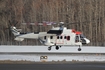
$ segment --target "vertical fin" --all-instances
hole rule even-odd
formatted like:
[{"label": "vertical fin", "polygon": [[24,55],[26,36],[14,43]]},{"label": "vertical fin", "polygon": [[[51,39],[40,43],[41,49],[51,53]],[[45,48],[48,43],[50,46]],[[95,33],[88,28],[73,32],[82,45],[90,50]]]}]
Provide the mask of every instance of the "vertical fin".
[{"label": "vertical fin", "polygon": [[10,28],[12,32],[14,35],[15,36],[19,35],[21,33],[15,28],[17,27],[11,26],[11,28]]}]

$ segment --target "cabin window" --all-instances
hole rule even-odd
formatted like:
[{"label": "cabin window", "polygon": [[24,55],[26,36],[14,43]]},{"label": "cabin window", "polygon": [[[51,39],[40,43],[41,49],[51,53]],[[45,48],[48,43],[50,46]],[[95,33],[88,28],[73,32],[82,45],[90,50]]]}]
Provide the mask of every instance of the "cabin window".
[{"label": "cabin window", "polygon": [[46,39],[46,36],[44,36],[44,39]]},{"label": "cabin window", "polygon": [[70,40],[70,36],[67,36],[67,40]]},{"label": "cabin window", "polygon": [[53,36],[50,36],[50,39],[53,39]]},{"label": "cabin window", "polygon": [[66,39],[66,36],[63,38]]},{"label": "cabin window", "polygon": [[57,36],[57,39],[59,39],[59,36]]},{"label": "cabin window", "polygon": [[62,36],[59,38],[62,39]]}]

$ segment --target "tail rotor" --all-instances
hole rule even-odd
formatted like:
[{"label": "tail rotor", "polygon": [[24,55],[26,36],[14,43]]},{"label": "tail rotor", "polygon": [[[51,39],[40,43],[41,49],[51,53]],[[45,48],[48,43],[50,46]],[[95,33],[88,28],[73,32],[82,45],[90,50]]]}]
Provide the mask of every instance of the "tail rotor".
[{"label": "tail rotor", "polygon": [[10,21],[9,19],[8,24],[6,29],[10,30],[9,31],[9,35],[11,36],[13,34],[11,34],[12,32],[15,36],[19,34],[19,33],[16,28],[15,26],[19,23],[16,21]]}]

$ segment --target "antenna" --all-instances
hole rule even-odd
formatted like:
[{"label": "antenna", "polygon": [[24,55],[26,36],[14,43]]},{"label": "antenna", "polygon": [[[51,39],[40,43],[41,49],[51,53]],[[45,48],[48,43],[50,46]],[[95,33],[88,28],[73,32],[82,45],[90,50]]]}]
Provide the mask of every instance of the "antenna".
[{"label": "antenna", "polygon": [[64,22],[61,22],[59,23],[61,28],[62,27],[64,26]]},{"label": "antenna", "polygon": [[63,30],[64,28],[64,22],[60,22],[59,24],[60,30]]}]

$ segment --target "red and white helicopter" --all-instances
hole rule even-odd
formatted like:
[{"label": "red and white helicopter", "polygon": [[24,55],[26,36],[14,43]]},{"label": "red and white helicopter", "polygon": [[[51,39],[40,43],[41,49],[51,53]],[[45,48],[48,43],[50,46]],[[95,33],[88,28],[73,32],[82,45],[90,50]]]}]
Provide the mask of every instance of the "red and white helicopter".
[{"label": "red and white helicopter", "polygon": [[[51,50],[51,47],[54,46],[55,46],[56,50],[57,50],[62,46],[73,46],[74,45],[79,46],[78,51],[81,51],[80,45],[81,47],[83,44],[87,44],[90,43],[90,40],[85,37],[82,33],[73,29],[68,29],[65,27],[64,26],[64,22],[60,22],[60,26],[58,27],[52,27],[49,31],[45,32],[39,32],[25,33],[20,32],[20,29],[16,29],[16,27],[15,26],[11,26],[11,30],[14,35],[16,38],[13,40],[22,41],[26,38],[29,39],[37,39],[43,44],[50,47],[47,48],[49,49],[47,50]],[[44,23],[39,23],[39,25],[47,25],[56,24],[54,23],[50,23],[42,24]],[[33,25],[36,23],[29,23]],[[27,23],[22,23],[25,24]]]}]

